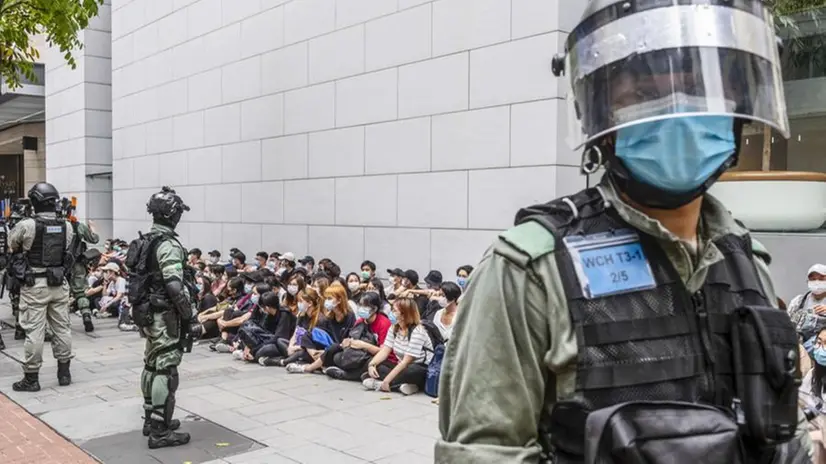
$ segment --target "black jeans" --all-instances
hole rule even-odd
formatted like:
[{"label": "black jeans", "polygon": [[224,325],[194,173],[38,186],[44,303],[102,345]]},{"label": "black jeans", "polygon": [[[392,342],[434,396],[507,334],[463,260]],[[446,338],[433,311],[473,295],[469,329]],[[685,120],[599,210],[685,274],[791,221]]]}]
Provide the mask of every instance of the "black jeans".
[{"label": "black jeans", "polygon": [[[415,384],[420,390],[424,389],[427,373],[427,366],[423,364],[410,364],[394,378],[390,385],[391,389],[396,390],[401,384]],[[395,367],[395,365],[385,362],[377,366],[377,370],[379,374],[379,378],[383,380]]]},{"label": "black jeans", "polygon": [[328,367],[332,366],[340,368],[344,373],[341,379],[351,381],[359,381],[362,379],[362,375],[367,372],[367,368],[369,361],[369,357],[360,368],[354,369],[345,369],[340,366],[340,362],[344,349],[338,344],[334,344],[325,351],[322,356],[323,366]]}]

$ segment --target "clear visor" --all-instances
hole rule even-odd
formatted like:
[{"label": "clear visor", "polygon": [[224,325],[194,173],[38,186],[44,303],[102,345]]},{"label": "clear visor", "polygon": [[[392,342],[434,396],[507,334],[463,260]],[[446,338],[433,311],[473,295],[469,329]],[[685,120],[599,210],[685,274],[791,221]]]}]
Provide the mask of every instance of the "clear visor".
[{"label": "clear visor", "polygon": [[626,20],[645,15],[660,15],[638,24],[639,29],[647,24],[648,30],[628,32],[610,31],[615,23],[597,30],[579,41],[567,55],[566,70],[570,77],[567,97],[569,125],[568,144],[576,149],[604,135],[624,127],[662,119],[692,115],[725,115],[768,124],[788,138],[789,130],[778,53],[773,31],[758,18],[744,12],[719,7],[714,9],[730,15],[727,22],[716,16],[705,16],[706,23],[672,24],[672,31],[651,24],[658,19],[669,27],[668,20],[695,18],[691,16],[683,17],[667,8],[630,16]]}]

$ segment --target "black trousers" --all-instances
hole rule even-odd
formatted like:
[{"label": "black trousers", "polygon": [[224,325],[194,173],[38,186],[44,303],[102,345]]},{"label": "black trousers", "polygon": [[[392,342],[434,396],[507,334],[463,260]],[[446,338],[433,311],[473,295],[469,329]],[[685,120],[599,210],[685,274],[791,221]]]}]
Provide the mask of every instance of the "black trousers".
[{"label": "black trousers", "polygon": [[[427,366],[423,364],[410,364],[401,372],[393,380],[390,385],[391,389],[396,389],[403,384],[414,384],[422,391],[425,385],[427,373]],[[392,363],[385,362],[377,366],[377,370],[379,374],[379,378],[383,380],[396,367]]]}]

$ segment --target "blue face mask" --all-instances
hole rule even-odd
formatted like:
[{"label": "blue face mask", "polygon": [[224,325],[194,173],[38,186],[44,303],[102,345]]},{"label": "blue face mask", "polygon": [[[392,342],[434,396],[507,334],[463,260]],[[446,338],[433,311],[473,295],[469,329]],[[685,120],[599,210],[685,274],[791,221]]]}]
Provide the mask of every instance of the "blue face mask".
[{"label": "blue face mask", "polygon": [[370,308],[366,307],[358,307],[356,313],[356,315],[360,318],[365,320],[369,319],[372,314],[372,312]]},{"label": "blue face mask", "polygon": [[394,312],[390,312],[388,315],[388,317],[392,325],[394,325],[398,323],[398,319]]},{"label": "blue face mask", "polygon": [[459,287],[463,289],[466,287],[467,283],[467,278],[465,277],[457,277],[457,278],[456,282]]},{"label": "blue face mask", "polygon": [[820,347],[814,348],[812,355],[813,359],[818,365],[826,367],[826,347]]},{"label": "blue face mask", "polygon": [[729,159],[736,149],[733,127],[733,118],[728,116],[692,116],[672,118],[640,124],[618,130],[615,153],[637,181],[670,193],[686,193],[698,188],[705,182]]},{"label": "blue face mask", "polygon": [[196,287],[199,292],[203,291],[203,285],[201,284],[196,284]]},{"label": "blue face mask", "polygon": [[260,295],[255,294],[251,296],[251,301],[252,303],[257,305],[259,301]]},{"label": "blue face mask", "polygon": [[244,292],[247,293],[247,294],[252,292],[253,286],[249,284],[245,284],[244,288]]}]

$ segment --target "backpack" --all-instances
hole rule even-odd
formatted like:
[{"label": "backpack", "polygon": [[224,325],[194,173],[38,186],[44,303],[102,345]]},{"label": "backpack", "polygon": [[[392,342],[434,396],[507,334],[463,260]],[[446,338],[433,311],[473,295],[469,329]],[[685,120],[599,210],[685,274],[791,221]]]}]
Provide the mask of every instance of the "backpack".
[{"label": "backpack", "polygon": [[160,234],[150,234],[144,235],[139,232],[139,237],[130,243],[124,264],[127,269],[127,293],[133,309],[133,317],[135,325],[139,327],[146,327],[152,324],[153,314],[149,307],[150,293],[150,287],[158,272],[151,268],[158,266],[152,262],[152,256],[157,246],[164,236]]},{"label": "backpack", "polygon": [[422,320],[421,324],[430,338],[433,348],[433,355],[429,364],[427,370],[424,392],[429,396],[434,397],[438,397],[439,378],[441,373],[441,368],[445,350],[445,341],[435,323],[430,320]]}]

